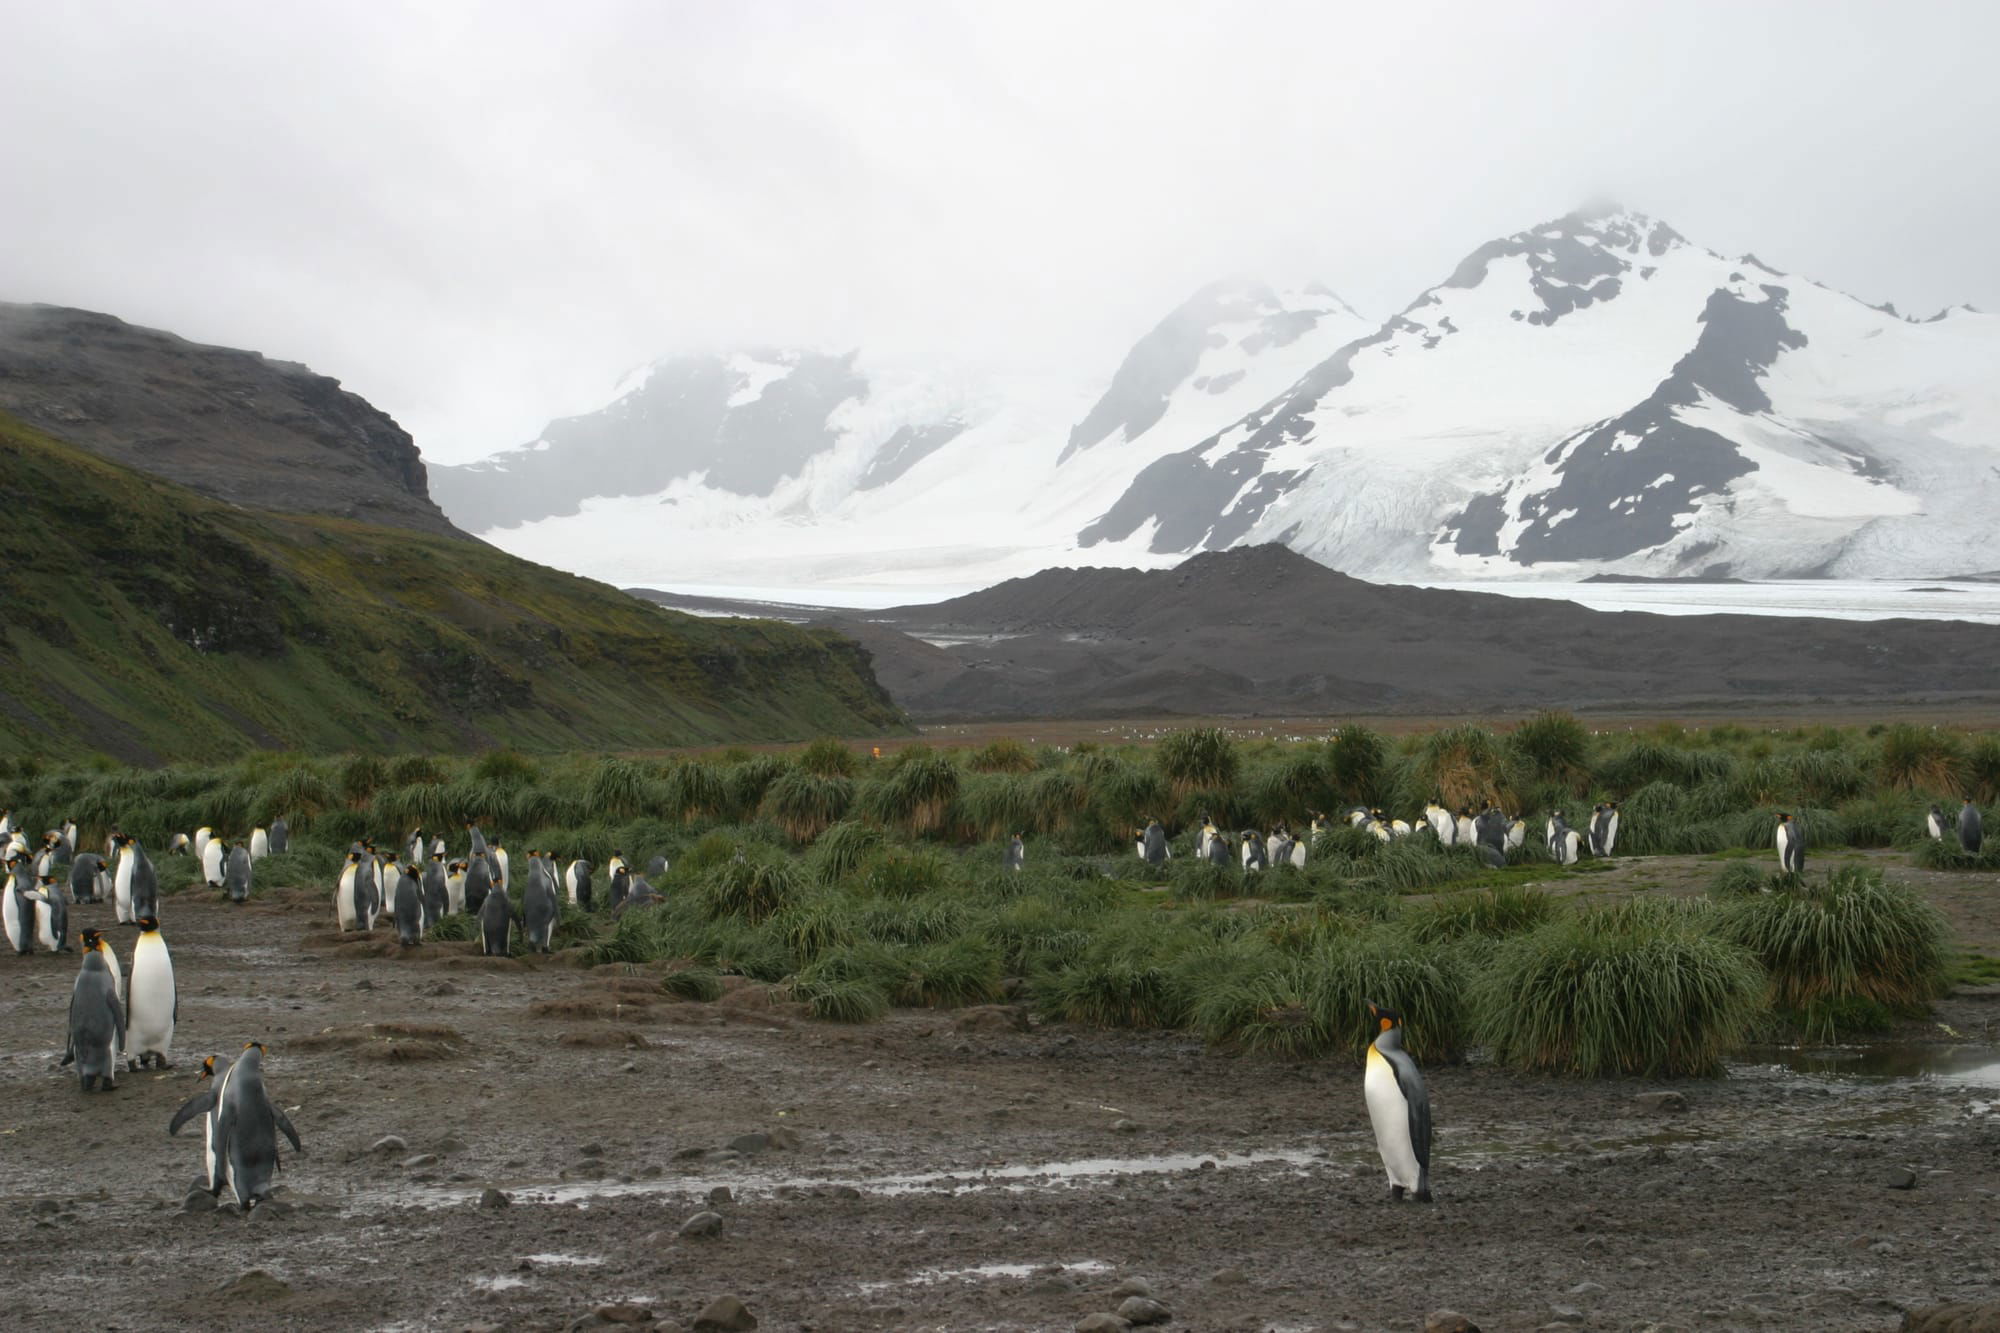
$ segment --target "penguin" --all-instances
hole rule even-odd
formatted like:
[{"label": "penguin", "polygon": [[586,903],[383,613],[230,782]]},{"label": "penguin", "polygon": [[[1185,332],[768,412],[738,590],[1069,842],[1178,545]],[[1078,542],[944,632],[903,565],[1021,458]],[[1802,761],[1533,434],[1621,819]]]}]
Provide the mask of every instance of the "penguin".
[{"label": "penguin", "polygon": [[468,861],[464,879],[463,909],[476,915],[482,908],[486,898],[493,887],[493,880],[490,868],[484,856],[475,856]]},{"label": "penguin", "polygon": [[1284,833],[1281,829],[1275,843],[1267,849],[1269,866],[1288,866],[1292,864],[1292,855],[1294,844],[1289,835]]},{"label": "penguin", "polygon": [[422,870],[421,888],[423,911],[423,926],[426,931],[434,927],[439,919],[449,910],[447,872],[443,852],[433,852]]},{"label": "penguin", "polygon": [[615,875],[620,868],[627,868],[627,863],[618,849],[614,849],[606,866],[606,875]]},{"label": "penguin", "polygon": [[1309,832],[1311,837],[1315,839],[1324,833],[1330,831],[1330,824],[1323,812],[1313,811],[1311,815],[1311,820]]},{"label": "penguin", "polygon": [[270,854],[269,831],[262,826],[253,828],[248,843],[248,854],[252,860],[261,860]]},{"label": "penguin", "polygon": [[1171,856],[1166,833],[1158,821],[1154,819],[1149,821],[1141,836],[1141,854],[1147,865],[1157,870],[1163,867]]},{"label": "penguin", "polygon": [[229,854],[229,844],[220,838],[210,838],[201,848],[201,880],[212,889],[222,888],[222,862]]},{"label": "penguin", "polygon": [[4,924],[5,935],[14,952],[24,955],[32,952],[35,946],[35,921],[36,907],[29,883],[24,883],[20,872],[26,865],[18,856],[9,863],[10,870],[4,889],[0,889],[0,924]]},{"label": "penguin", "polygon": [[156,873],[140,842],[131,836],[119,834],[119,854],[114,883],[117,921],[122,924],[134,923],[142,916],[150,916],[156,914],[158,889]]},{"label": "penguin", "polygon": [[1527,827],[1524,819],[1517,817],[1507,822],[1506,828],[1504,849],[1509,852],[1518,851],[1524,846]]},{"label": "penguin", "polygon": [[65,860],[73,858],[76,853],[78,842],[78,827],[74,818],[65,818],[62,823],[61,830],[65,851],[64,856]]},{"label": "penguin", "polygon": [[1456,839],[1457,829],[1456,822],[1448,810],[1439,802],[1435,800],[1427,804],[1423,812],[1425,820],[1436,833],[1441,844],[1447,846],[1453,845]]},{"label": "penguin", "polygon": [[1610,801],[1605,804],[1606,815],[1602,840],[1603,850],[1599,855],[1609,857],[1613,855],[1618,835],[1620,815],[1618,802]]},{"label": "penguin", "polygon": [[335,907],[339,930],[343,933],[354,930],[366,930],[372,928],[367,916],[368,874],[360,853],[349,851],[336,887]]},{"label": "penguin", "polygon": [[613,912],[614,916],[621,916],[625,910],[655,905],[664,900],[644,877],[632,877],[628,894]]},{"label": "penguin", "polygon": [[72,898],[79,903],[95,902],[99,899],[100,882],[103,872],[103,860],[96,853],[86,852],[77,855],[70,864],[69,885]]},{"label": "penguin", "polygon": [[213,1197],[225,1184],[219,1147],[219,1117],[216,1097],[222,1085],[221,1081],[233,1062],[228,1055],[211,1055],[204,1059],[199,1077],[201,1089],[177,1110],[170,1121],[168,1132],[171,1137],[197,1115],[203,1120],[204,1162],[203,1188]]},{"label": "penguin", "polygon": [[664,855],[656,855],[647,862],[644,873],[648,876],[663,876],[667,874],[669,869],[669,859]]},{"label": "penguin", "polygon": [[530,950],[547,955],[552,952],[552,936],[559,918],[560,911],[553,878],[543,861],[537,860],[528,878],[523,900],[523,925]]},{"label": "penguin", "polygon": [[496,884],[485,897],[478,912],[481,929],[482,951],[486,956],[503,957],[508,955],[513,917],[512,906],[505,888]]},{"label": "penguin", "polygon": [[1942,841],[1947,827],[1946,816],[1938,804],[1934,803],[1930,806],[1926,819],[1926,828],[1928,836],[1933,840]]},{"label": "penguin", "polygon": [[1399,818],[1390,821],[1388,828],[1392,839],[1402,839],[1411,836],[1413,832],[1413,828],[1411,824]]},{"label": "penguin", "polygon": [[238,844],[230,850],[223,873],[223,884],[229,901],[240,904],[246,901],[250,895],[255,855],[252,850]]},{"label": "penguin", "polygon": [[630,893],[632,878],[627,868],[622,864],[618,864],[612,872],[609,893],[609,905],[615,913]]},{"label": "penguin", "polygon": [[278,1167],[277,1132],[282,1132],[297,1152],[304,1152],[295,1129],[270,1097],[263,1080],[263,1045],[252,1041],[222,1075],[216,1092],[217,1154],[221,1161],[223,1178],[239,1206],[247,1213],[270,1195],[271,1176]]},{"label": "penguin", "polygon": [[591,862],[580,858],[571,862],[564,872],[564,882],[570,904],[586,911],[591,910],[592,902]]},{"label": "penguin", "polygon": [[1490,868],[1498,869],[1507,867],[1507,860],[1504,850],[1483,839],[1475,842],[1476,852],[1483,863]]},{"label": "penguin", "polygon": [[491,866],[493,883],[502,890],[511,889],[510,858],[508,852],[500,842],[494,841],[490,846],[488,858]]},{"label": "penguin", "polygon": [[1198,860],[1209,861],[1211,844],[1220,836],[1208,813],[1204,811],[1200,816],[1200,829],[1197,840],[1196,853]]},{"label": "penguin", "polygon": [[1559,831],[1567,828],[1563,812],[1557,809],[1545,823],[1545,844],[1552,857],[1559,857]]},{"label": "penguin", "polygon": [[1227,839],[1218,834],[1210,840],[1207,859],[1210,864],[1220,866],[1229,866],[1235,858]]},{"label": "penguin", "polygon": [[442,836],[434,836],[431,842],[430,850],[431,856],[443,858],[448,856],[448,850],[445,840]]},{"label": "penguin", "polygon": [[1969,797],[1964,800],[1957,822],[1957,833],[1961,848],[1967,854],[1978,854],[1983,844],[1983,829],[1980,813]]},{"label": "penguin", "polygon": [[1384,812],[1378,808],[1370,811],[1366,822],[1361,826],[1381,843],[1387,843],[1393,840],[1394,834]]},{"label": "penguin", "polygon": [[68,952],[68,900],[58,879],[51,874],[40,879],[39,888],[34,895],[35,923],[37,939],[43,949],[50,952]]},{"label": "penguin", "polygon": [[1241,833],[1241,846],[1240,857],[1243,871],[1246,875],[1263,871],[1267,865],[1267,854],[1263,843],[1252,831],[1246,830]]},{"label": "penguin", "polygon": [[1350,828],[1360,829],[1365,827],[1372,817],[1368,808],[1360,806],[1352,807],[1347,813],[1345,817]]},{"label": "penguin", "polygon": [[425,847],[424,830],[419,827],[412,830],[406,842],[405,851],[403,858],[404,863],[422,863],[425,858]]},{"label": "penguin", "polygon": [[124,972],[109,943],[100,932],[94,929],[86,929],[79,932],[86,951],[94,949],[102,955],[107,969],[113,980],[115,998],[119,1006],[122,1025],[126,1002],[126,984]]},{"label": "penguin", "polygon": [[1476,841],[1476,828],[1469,808],[1461,806],[1454,819],[1455,845],[1467,845]]},{"label": "penguin", "polygon": [[134,945],[128,991],[126,1046],[128,1068],[136,1070],[150,1059],[161,1068],[170,1068],[171,1045],[177,1018],[178,1004],[172,960],[156,918],[147,915],[137,922],[141,932]]},{"label": "penguin", "polygon": [[1294,867],[1304,869],[1308,858],[1308,847],[1305,840],[1301,839],[1292,842],[1289,849],[1289,861]]},{"label": "penguin", "polygon": [[1390,1182],[1392,1200],[1400,1200],[1409,1192],[1417,1202],[1432,1202],[1428,1173],[1432,1133],[1431,1114],[1425,1082],[1413,1059],[1402,1049],[1401,1014],[1367,1001],[1367,1009],[1380,1029],[1367,1051],[1364,1093],[1378,1150]]},{"label": "penguin", "polygon": [[1273,865],[1279,864],[1284,858],[1279,855],[1281,844],[1289,841],[1284,830],[1284,826],[1280,823],[1265,838],[1266,864]]},{"label": "penguin", "polygon": [[1787,813],[1778,813],[1775,844],[1782,871],[1794,874],[1801,873],[1804,865],[1805,841],[1803,828]]},{"label": "penguin", "polygon": [[271,854],[284,854],[288,849],[289,831],[287,821],[282,817],[273,820],[268,831],[268,846]]},{"label": "penguin", "polygon": [[1007,870],[1018,873],[1024,869],[1025,853],[1023,835],[1019,832],[1012,834],[1010,843],[1005,853],[1004,863]]},{"label": "penguin", "polygon": [[207,846],[213,835],[212,827],[204,826],[195,831],[191,841],[191,853],[198,862],[204,861]]},{"label": "penguin", "polygon": [[67,1046],[61,1066],[76,1065],[82,1091],[90,1092],[94,1082],[101,1091],[115,1089],[118,1054],[125,1046],[125,1028],[122,1005],[96,929],[84,930],[85,945],[79,973],[73,987],[69,1010]]},{"label": "penguin", "polygon": [[15,831],[15,826],[13,820],[13,813],[11,808],[0,808],[0,839],[4,839],[9,834]]},{"label": "penguin", "polygon": [[487,843],[475,820],[468,820],[463,824],[469,835],[469,848],[468,861],[483,858],[487,852]]},{"label": "penguin", "polygon": [[446,911],[450,914],[458,914],[466,911],[465,890],[468,867],[465,861],[456,861],[449,864],[446,873]]},{"label": "penguin", "polygon": [[419,871],[413,863],[407,871],[399,876],[392,906],[392,917],[400,945],[410,947],[422,944],[425,912]]},{"label": "penguin", "polygon": [[1551,837],[1551,850],[1557,863],[1565,866],[1578,864],[1583,844],[1582,836],[1565,824],[1558,814]]},{"label": "penguin", "polygon": [[378,910],[378,915],[392,915],[403,871],[393,858],[385,858],[378,861],[381,906]]},{"label": "penguin", "polygon": [[187,834],[175,833],[169,840],[167,852],[168,856],[186,856],[190,854],[191,841]]},{"label": "penguin", "polygon": [[1503,815],[1489,802],[1474,822],[1475,841],[1480,844],[1504,851],[1507,824]]}]

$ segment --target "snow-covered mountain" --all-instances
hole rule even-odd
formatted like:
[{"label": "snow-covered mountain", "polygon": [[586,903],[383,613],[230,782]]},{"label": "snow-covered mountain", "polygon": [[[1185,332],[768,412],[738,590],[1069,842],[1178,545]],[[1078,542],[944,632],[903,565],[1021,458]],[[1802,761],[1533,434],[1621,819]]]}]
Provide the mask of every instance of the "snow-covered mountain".
[{"label": "snow-covered mountain", "polygon": [[1660,221],[1615,208],[1580,212],[1482,246],[1400,314],[1374,328],[1324,287],[1282,293],[1239,279],[1204,287],[1118,358],[1026,379],[785,349],[657,362],[602,411],[553,423],[532,444],[464,468],[431,468],[433,493],[452,519],[515,553],[619,582],[760,589],[892,588],[908,601],[1069,563],[1169,565],[1192,552],[1274,540],[1357,576],[1403,580],[1731,573],[1742,577],[1933,576],[2000,566],[2000,318],[1957,307],[1921,323],[1764,265],[1703,250]]},{"label": "snow-covered mountain", "polygon": [[1297,385],[1224,431],[1156,461],[1079,536],[1083,544],[1138,541],[1163,554],[1275,540],[1348,573],[1384,578],[1565,577],[1601,572],[1792,577],[1927,576],[1992,568],[2000,555],[2000,347],[2000,319],[1958,307],[1921,323],[1778,271],[1747,255],[1734,261],[1691,244],[1662,222],[1612,209],[1572,215],[1482,247],[1401,314],[1313,369]]},{"label": "snow-covered mountain", "polygon": [[1285,292],[1233,278],[1203,287],[1141,338],[1121,361],[1006,379],[951,365],[885,365],[864,351],[845,355],[770,349],[664,360],[640,371],[602,411],[550,423],[534,442],[473,464],[430,468],[432,493],[455,520],[511,552],[616,581],[772,588],[881,581],[913,589],[955,586],[1029,573],[1075,546],[1075,533],[1153,460],[1230,425],[1372,326],[1324,286]]}]

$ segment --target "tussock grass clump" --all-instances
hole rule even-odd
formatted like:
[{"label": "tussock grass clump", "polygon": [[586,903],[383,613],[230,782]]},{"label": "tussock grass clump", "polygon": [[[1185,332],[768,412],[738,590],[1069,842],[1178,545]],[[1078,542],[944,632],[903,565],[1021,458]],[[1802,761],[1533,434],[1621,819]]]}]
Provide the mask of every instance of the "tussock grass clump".
[{"label": "tussock grass clump", "polygon": [[1652,1077],[1712,1076],[1721,1072],[1724,1053],[1741,1043],[1763,988],[1763,977],[1750,950],[1703,930],[1697,913],[1641,901],[1615,909],[1590,911],[1559,918],[1501,945],[1474,989],[1480,1031],[1499,1063],[1526,1070],[1580,1077],[1646,1076]]},{"label": "tussock grass clump", "polygon": [[411,754],[397,757],[391,762],[388,781],[393,785],[404,786],[419,784],[442,784],[450,781],[450,774],[439,760],[429,755]]},{"label": "tussock grass clump", "polygon": [[602,819],[633,819],[652,812],[662,804],[654,779],[648,771],[630,760],[612,757],[600,760],[590,778],[584,799],[595,817]]},{"label": "tussock grass clump", "polygon": [[[1190,857],[1176,860],[1170,864],[1168,878],[1169,888],[1177,899],[1203,901],[1236,896],[1245,889],[1246,877],[1235,865],[1216,865]],[[1249,877],[1254,888],[1254,877]]]},{"label": "tussock grass clump", "polygon": [[975,840],[989,841],[1017,832],[1038,831],[1042,828],[1034,799],[1035,786],[1032,780],[1004,773],[977,774],[961,787],[957,805],[958,824]]},{"label": "tussock grass clump", "polygon": [[1220,728],[1196,728],[1172,732],[1162,739],[1154,752],[1155,767],[1177,800],[1196,790],[1229,788],[1235,783],[1240,763],[1235,742]]},{"label": "tussock grass clump", "polygon": [[704,871],[694,893],[710,921],[735,916],[757,925],[802,896],[806,886],[805,876],[790,859],[755,846]]},{"label": "tussock grass clump", "polygon": [[901,829],[913,837],[942,831],[960,788],[960,772],[950,758],[932,751],[927,745],[913,745],[899,753],[887,774],[866,784],[861,791],[861,810],[871,820]]},{"label": "tussock grass clump", "polygon": [[1343,726],[1333,732],[1327,743],[1325,769],[1335,805],[1372,805],[1386,788],[1391,754],[1388,742],[1380,733],[1364,726]]},{"label": "tussock grass clump", "polygon": [[860,761],[851,749],[841,740],[831,737],[819,737],[807,745],[798,755],[797,766],[806,772],[822,778],[840,777],[851,778],[859,771]]},{"label": "tussock grass clump", "polygon": [[832,824],[817,840],[811,853],[811,865],[816,878],[823,884],[836,884],[854,872],[885,840],[885,835],[879,827],[855,821],[843,821]]},{"label": "tussock grass clump", "polygon": [[774,783],[786,773],[792,771],[791,766],[770,755],[750,755],[733,764],[723,773],[728,806],[732,818],[747,817],[759,809],[766,794]]},{"label": "tussock grass clump", "polygon": [[1518,885],[1502,885],[1491,888],[1447,895],[1422,904],[1412,904],[1405,913],[1405,927],[1413,939],[1430,945],[1474,939],[1497,940],[1521,934],[1545,924],[1560,913],[1558,901],[1546,892]]},{"label": "tussock grass clump", "polygon": [[707,1003],[720,999],[723,993],[723,986],[718,976],[710,969],[699,967],[688,967],[667,973],[661,980],[659,988],[667,994],[688,1001]]},{"label": "tussock grass clump", "polygon": [[425,935],[428,940],[446,942],[459,942],[481,939],[480,927],[476,918],[468,912],[446,914],[438,919]]},{"label": "tussock grass clump", "polygon": [[1545,711],[1522,723],[1509,735],[1507,742],[1528,778],[1533,781],[1558,785],[1575,794],[1581,795],[1589,780],[1590,737],[1585,727],[1570,713],[1558,711]]},{"label": "tussock grass clump", "polygon": [[387,766],[379,757],[362,754],[348,757],[342,764],[338,778],[338,787],[342,799],[352,807],[359,808],[366,805],[377,789],[387,784],[389,777]]},{"label": "tussock grass clump", "polygon": [[806,1004],[813,1017],[839,1022],[858,1023],[876,1021],[889,1013],[891,992],[902,984],[906,970],[895,956],[879,946],[863,945],[828,953],[801,970],[790,980],[791,997]]},{"label": "tussock grass clump", "polygon": [[[1430,796],[1441,796],[1446,807],[1455,811],[1462,806],[1479,809],[1489,797],[1508,810],[1517,807],[1516,783],[1506,750],[1490,732],[1476,726],[1462,725],[1443,729],[1424,737],[1414,757],[1406,782]],[[1422,797],[1411,804],[1421,804]]]},{"label": "tussock grass clump", "polygon": [[945,855],[932,849],[886,846],[870,855],[852,878],[852,884],[861,892],[878,897],[905,901],[919,898],[955,881],[955,864]]},{"label": "tussock grass clump", "polygon": [[796,843],[807,843],[819,838],[846,815],[854,800],[854,783],[845,776],[824,776],[802,766],[786,769],[773,780],[763,795],[762,807],[765,817],[773,821]]},{"label": "tussock grass clump", "polygon": [[1764,892],[1771,888],[1776,877],[1770,875],[1762,864],[1741,860],[1732,860],[1718,869],[1712,876],[1706,890],[1711,897],[1721,900],[1731,900]]},{"label": "tussock grass clump", "polygon": [[1935,728],[1900,724],[1889,727],[1876,742],[1875,766],[1878,779],[1887,786],[1911,792],[1956,794],[1965,790],[1970,775],[1965,748],[1957,736]]},{"label": "tussock grass clump", "polygon": [[1743,898],[1723,916],[1722,934],[1758,959],[1768,975],[1769,1006],[1814,1040],[1832,1040],[1844,1016],[1851,1021],[1857,1000],[1895,1014],[1918,1015],[1944,990],[1949,967],[1949,934],[1941,914],[1904,885],[1887,883],[1879,871],[1861,867],[1840,867],[1821,879]]},{"label": "tussock grass clump", "polygon": [[729,803],[728,787],[719,771],[710,764],[695,760],[682,760],[674,765],[663,780],[660,797],[665,809],[675,813],[685,822],[721,814]]},{"label": "tussock grass clump", "polygon": [[513,749],[499,749],[483,755],[473,767],[472,776],[476,781],[508,787],[532,784],[539,779],[539,769],[535,763]]},{"label": "tussock grass clump", "polygon": [[903,1005],[929,1007],[953,1007],[994,1002],[1001,994],[1001,953],[991,941],[979,935],[963,935],[951,940],[917,947],[903,957],[907,969],[894,998]]},{"label": "tussock grass clump", "polygon": [[967,759],[967,767],[975,772],[1021,774],[1033,772],[1038,766],[1035,754],[1019,741],[1011,738],[999,738],[971,752]]},{"label": "tussock grass clump", "polygon": [[1597,767],[1597,782],[1616,796],[1630,797],[1646,786],[1663,782],[1681,788],[1691,788],[1706,782],[1726,779],[1735,764],[1730,755],[1710,750],[1698,750],[1667,744],[1651,739],[1639,739],[1612,755]]},{"label": "tussock grass clump", "polygon": [[1920,868],[1942,871],[1987,871],[2000,870],[2000,831],[1988,834],[1987,840],[1980,853],[1968,853],[1962,850],[1953,831],[1942,840],[1924,839],[1916,849],[1912,859]]},{"label": "tussock grass clump", "polygon": [[260,789],[257,802],[262,812],[260,818],[266,822],[281,817],[304,823],[337,804],[338,798],[331,784],[314,768],[301,764],[274,775]]}]

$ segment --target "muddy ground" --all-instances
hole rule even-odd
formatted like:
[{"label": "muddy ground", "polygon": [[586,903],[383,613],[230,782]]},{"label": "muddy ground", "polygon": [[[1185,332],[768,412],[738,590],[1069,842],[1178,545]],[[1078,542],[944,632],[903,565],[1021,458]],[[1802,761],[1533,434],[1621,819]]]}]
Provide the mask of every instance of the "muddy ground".
[{"label": "muddy ground", "polygon": [[[1428,1312],[1455,1308],[1484,1328],[1892,1330],[1908,1305],[2000,1297],[2000,1090],[1954,1079],[1887,1080],[1792,1072],[1753,1057],[1722,1082],[1671,1085],[1686,1108],[1653,1106],[1654,1083],[1555,1083],[1474,1064],[1428,1070],[1437,1120],[1434,1207],[1388,1202],[1354,1068],[1340,1060],[1297,1065],[1211,1053],[1186,1037],[1016,1026],[1010,1011],[909,1012],[854,1030],[812,1022],[747,985],[711,1005],[670,1001],[642,973],[476,959],[466,946],[333,942],[321,892],[278,893],[246,908],[169,898],[162,911],[183,995],[174,1070],[125,1076],[115,1093],[84,1095],[58,1063],[75,956],[0,957],[13,1003],[0,1044],[0,1230],[10,1254],[6,1328],[559,1329],[616,1302],[689,1327],[716,1297],[737,1296],[765,1329],[1065,1329],[1126,1299],[1113,1289],[1138,1278],[1183,1329],[1422,1329]],[[269,1081],[308,1149],[286,1158],[278,1204],[251,1215],[183,1209],[202,1160],[197,1131],[165,1132],[202,1056],[264,1040]],[[2000,1000],[1969,991],[1900,1036],[1926,1044],[2000,1045]],[[1917,875],[1979,944],[2000,940],[2000,885]],[[1684,888],[1713,866],[1630,858],[1614,874],[1629,887]],[[719,1235],[678,1235],[695,1214],[714,1211]],[[102,925],[107,909],[80,907],[74,921]]]}]

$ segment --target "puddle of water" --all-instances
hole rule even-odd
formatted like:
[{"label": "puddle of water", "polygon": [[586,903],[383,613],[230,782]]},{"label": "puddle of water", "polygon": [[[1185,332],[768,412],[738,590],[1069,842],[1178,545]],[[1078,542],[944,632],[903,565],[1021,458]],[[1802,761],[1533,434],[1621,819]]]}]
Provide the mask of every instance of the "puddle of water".
[{"label": "puddle of water", "polygon": [[2000,1048],[1978,1045],[1877,1044],[1857,1047],[1779,1048],[1757,1053],[1787,1072],[1862,1078],[1926,1080],[2000,1089]]},{"label": "puddle of water", "polygon": [[524,1256],[528,1261],[537,1266],[598,1266],[606,1262],[602,1257],[556,1253],[537,1253]]},{"label": "puddle of water", "polygon": [[482,1290],[494,1292],[523,1288],[529,1285],[527,1279],[513,1276],[476,1276],[470,1279],[472,1285]]},{"label": "puddle of water", "polygon": [[959,1268],[919,1270],[901,1281],[879,1281],[860,1284],[860,1291],[871,1294],[906,1286],[934,1284],[949,1281],[980,1281],[1000,1278],[1026,1279],[1046,1267],[1059,1267],[1064,1275],[1094,1275],[1109,1272],[1111,1266],[1104,1261],[1084,1260],[1057,1265],[1043,1265],[1020,1263],[993,1263]]}]

